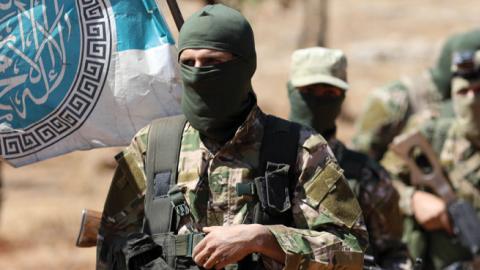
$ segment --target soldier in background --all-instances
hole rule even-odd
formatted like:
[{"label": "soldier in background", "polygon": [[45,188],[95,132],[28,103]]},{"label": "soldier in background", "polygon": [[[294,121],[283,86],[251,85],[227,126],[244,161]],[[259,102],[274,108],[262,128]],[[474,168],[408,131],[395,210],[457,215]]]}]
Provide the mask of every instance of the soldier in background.
[{"label": "soldier in background", "polygon": [[[156,170],[169,155],[154,154],[158,146],[175,144],[158,136],[163,132],[171,132],[169,128],[161,129],[155,124],[142,129],[134,138],[131,145],[117,159],[119,163],[105,204],[98,242],[98,269],[199,269],[198,267],[221,269],[227,265],[238,263],[239,269],[320,269],[324,268],[361,269],[363,262],[363,250],[369,241],[361,215],[361,210],[325,140],[308,128],[264,114],[257,105],[251,82],[256,66],[256,56],[253,32],[247,20],[237,11],[222,5],[206,6],[191,16],[182,27],[179,37],[179,59],[184,90],[182,108],[187,122],[178,133],[169,137],[172,141],[181,138],[179,148],[174,153],[177,164],[173,170]],[[279,145],[265,146],[266,142],[278,139],[282,134],[295,135]],[[289,162],[269,160],[268,152],[278,152],[274,157],[289,155]],[[171,185],[172,174],[177,185]],[[167,232],[158,232],[167,225]],[[175,211],[168,207],[175,204]]]},{"label": "soldier in background", "polygon": [[356,133],[352,141],[355,149],[365,153],[377,160],[381,160],[389,144],[396,135],[400,134],[407,124],[411,116],[421,113],[414,121],[416,125],[433,116],[452,115],[451,107],[442,105],[445,101],[450,100],[451,56],[454,51],[473,50],[480,48],[480,30],[476,29],[467,32],[454,35],[447,40],[443,47],[439,58],[435,67],[427,70],[417,76],[407,77],[389,84],[373,92],[356,123]]},{"label": "soldier in background", "polygon": [[398,203],[399,196],[393,186],[387,173],[376,161],[364,154],[349,149],[340,141],[336,137],[336,126],[335,121],[340,112],[345,95],[349,86],[347,82],[347,59],[341,50],[316,47],[294,51],[292,57],[291,76],[288,85],[288,94],[291,106],[290,120],[309,126],[324,136],[341,166],[350,185],[356,194],[362,208],[370,239],[370,246],[367,252],[375,257],[377,264],[386,269],[409,269],[413,266],[405,245],[401,242],[402,230],[402,217],[399,210]]},{"label": "soldier in background", "polygon": [[[459,198],[469,202],[478,213],[480,212],[480,51],[454,52],[451,85],[451,94],[454,117],[436,117],[426,122],[418,129],[427,139],[438,157],[454,191]],[[470,251],[460,244],[459,239],[453,235],[451,220],[447,212],[446,202],[428,190],[412,186],[408,182],[411,173],[397,155],[388,150],[389,160],[382,162],[388,170],[392,172],[395,178],[394,182],[401,195],[400,204],[401,210],[406,217],[404,228],[404,237],[412,256],[424,258],[424,269],[463,269],[478,269],[473,266]]]}]

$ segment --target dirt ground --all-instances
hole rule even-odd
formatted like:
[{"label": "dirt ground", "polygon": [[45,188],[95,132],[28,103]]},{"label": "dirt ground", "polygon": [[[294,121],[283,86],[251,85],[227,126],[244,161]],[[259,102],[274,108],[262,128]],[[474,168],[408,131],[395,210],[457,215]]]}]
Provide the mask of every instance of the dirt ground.
[{"label": "dirt ground", "polygon": [[[81,209],[86,208],[101,210],[113,171],[104,163],[111,161],[116,149],[103,149],[74,153],[17,169],[6,166],[3,173],[5,179],[3,208],[0,217],[0,269],[94,269],[95,249],[78,249],[74,245],[79,226]],[[478,25],[478,2],[471,0],[430,0],[414,1],[370,0],[366,1],[350,0],[330,0],[330,26],[328,36],[328,45],[345,51],[349,60],[349,78],[351,85],[344,108],[344,116],[339,124],[339,136],[348,142],[352,133],[353,120],[360,111],[367,95],[372,89],[401,76],[414,74],[432,65],[443,40],[450,34],[470,29]],[[253,82],[261,107],[267,112],[286,117],[289,109],[285,87],[287,79],[290,55],[295,48],[302,15],[301,0],[287,10],[282,9],[276,0],[265,0],[258,4],[248,5],[245,12],[255,30],[258,58],[258,69]],[[180,6],[186,17],[201,6],[195,0],[180,0]]]}]

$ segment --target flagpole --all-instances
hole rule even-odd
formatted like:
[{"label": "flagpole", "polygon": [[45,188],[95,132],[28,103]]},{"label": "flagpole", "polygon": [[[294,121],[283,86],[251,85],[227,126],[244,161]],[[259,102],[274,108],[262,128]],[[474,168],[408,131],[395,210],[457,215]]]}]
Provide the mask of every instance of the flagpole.
[{"label": "flagpole", "polygon": [[184,22],[184,19],[181,12],[177,2],[176,0],[166,0],[169,8],[173,17],[175,23],[178,30],[179,32]]}]

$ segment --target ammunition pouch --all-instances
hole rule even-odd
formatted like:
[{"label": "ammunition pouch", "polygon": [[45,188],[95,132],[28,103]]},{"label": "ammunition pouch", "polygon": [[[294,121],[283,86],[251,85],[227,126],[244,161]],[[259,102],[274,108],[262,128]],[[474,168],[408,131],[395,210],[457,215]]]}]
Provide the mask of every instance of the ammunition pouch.
[{"label": "ammunition pouch", "polygon": [[[145,269],[170,269],[166,261],[162,256],[163,252],[163,248],[155,243],[152,238],[148,235],[140,233],[136,233],[130,235],[127,240],[127,243],[123,250],[124,255],[125,253],[126,265],[128,270]],[[158,268],[161,266],[163,268]],[[157,265],[158,267],[154,266]]]},{"label": "ammunition pouch", "polygon": [[126,261],[126,269],[131,270],[136,270],[179,269],[199,269],[193,261],[192,256],[193,248],[203,239],[204,234],[200,233],[196,233],[181,235],[173,235],[172,233],[158,234],[152,236],[142,233],[136,233],[129,236],[126,245],[123,250]]},{"label": "ammunition pouch", "polygon": [[283,164],[268,162],[264,177],[256,177],[255,184],[257,190],[257,194],[262,210],[273,216],[279,215],[288,211],[291,207],[289,191],[289,178],[288,173],[290,166],[287,164]]},{"label": "ammunition pouch", "polygon": [[285,164],[268,162],[268,163],[264,176],[256,177],[253,182],[236,184],[237,196],[248,195],[256,196],[257,200],[257,204],[254,211],[253,223],[268,225],[277,224],[289,225],[292,222],[291,205],[290,183],[291,184],[288,172],[291,165]]},{"label": "ammunition pouch", "polygon": [[289,173],[290,165],[281,163],[268,162],[264,175],[255,178],[253,182],[239,183],[236,186],[236,192],[238,196],[250,195],[257,198],[257,205],[255,209],[254,219],[253,222],[255,223],[267,225],[274,224],[279,224],[290,225],[292,218],[291,213],[291,204],[290,183]]}]

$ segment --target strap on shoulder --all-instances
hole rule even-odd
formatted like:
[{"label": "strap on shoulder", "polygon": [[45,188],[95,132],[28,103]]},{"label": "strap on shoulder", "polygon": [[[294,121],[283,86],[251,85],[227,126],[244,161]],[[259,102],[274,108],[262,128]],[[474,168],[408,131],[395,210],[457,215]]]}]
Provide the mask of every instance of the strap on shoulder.
[{"label": "strap on shoulder", "polygon": [[[267,115],[265,120],[264,133],[260,150],[259,165],[257,176],[265,176],[267,170],[267,166],[269,163],[288,164],[289,168],[288,174],[289,184],[288,188],[291,199],[297,182],[295,177],[295,173],[301,125],[300,124],[285,120],[271,115]],[[259,220],[266,222],[265,218],[256,218],[257,222]]]},{"label": "strap on shoulder", "polygon": [[182,136],[186,121],[183,115],[170,117],[158,119],[152,122],[148,136],[148,143],[145,168],[146,171],[147,185],[145,201],[145,225],[144,232],[151,234],[166,233],[172,230],[173,209],[168,194],[169,189],[176,184],[178,163]]},{"label": "strap on shoulder", "polygon": [[289,175],[290,180],[294,179],[295,168],[297,159],[298,149],[298,145],[300,134],[300,130],[301,126],[299,124],[282,119],[271,115],[267,115],[266,120],[260,154],[260,160],[259,175],[264,176],[268,162],[290,164]]}]

